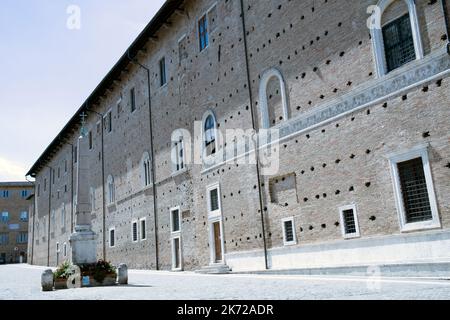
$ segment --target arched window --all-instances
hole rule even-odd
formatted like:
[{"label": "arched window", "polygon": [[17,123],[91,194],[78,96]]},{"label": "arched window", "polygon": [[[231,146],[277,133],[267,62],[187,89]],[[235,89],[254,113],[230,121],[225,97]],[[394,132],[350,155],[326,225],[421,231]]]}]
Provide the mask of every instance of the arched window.
[{"label": "arched window", "polygon": [[415,0],[380,0],[378,4],[372,12],[371,25],[371,30],[372,42],[377,72],[380,77],[395,69],[396,69],[409,62],[418,59],[422,59],[424,54]]},{"label": "arched window", "polygon": [[113,204],[115,201],[115,189],[114,178],[110,175],[107,180],[108,190],[108,202],[109,204]]},{"label": "arched window", "polygon": [[141,173],[142,183],[145,188],[151,184],[151,168],[150,157],[148,152],[145,152],[142,157],[141,162]]},{"label": "arched window", "polygon": [[270,118],[269,114],[270,112],[268,104],[267,90],[269,83],[271,79],[276,78],[279,80],[280,86],[282,105],[283,113],[282,120],[287,121],[289,118],[289,109],[287,95],[286,87],[284,79],[280,71],[276,67],[268,70],[262,75],[260,83],[259,92],[259,98],[261,117],[261,124],[262,128],[267,129],[271,126],[270,122]]},{"label": "arched window", "polygon": [[203,145],[204,151],[206,156],[210,156],[216,154],[217,150],[217,131],[216,133],[217,127],[216,120],[214,114],[210,111],[209,111],[205,114],[203,124]]}]

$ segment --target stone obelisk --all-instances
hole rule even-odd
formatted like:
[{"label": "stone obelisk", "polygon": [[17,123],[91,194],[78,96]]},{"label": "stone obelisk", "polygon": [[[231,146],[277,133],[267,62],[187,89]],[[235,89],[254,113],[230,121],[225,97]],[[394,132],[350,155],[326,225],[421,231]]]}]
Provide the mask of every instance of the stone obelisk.
[{"label": "stone obelisk", "polygon": [[82,127],[80,136],[78,140],[77,147],[78,152],[77,159],[77,182],[76,186],[77,194],[76,212],[75,210],[76,219],[75,232],[70,236],[70,240],[72,256],[72,263],[76,265],[96,263],[97,259],[96,253],[97,253],[96,243],[97,235],[92,231],[91,218],[91,207],[89,193],[89,156],[88,158],[89,143],[85,128],[85,119],[86,115],[84,113],[81,115],[82,119]]}]

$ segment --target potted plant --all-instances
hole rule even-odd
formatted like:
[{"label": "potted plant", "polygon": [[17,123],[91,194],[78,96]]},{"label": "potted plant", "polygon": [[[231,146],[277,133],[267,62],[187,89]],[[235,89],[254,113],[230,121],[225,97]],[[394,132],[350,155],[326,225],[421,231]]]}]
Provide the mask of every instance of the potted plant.
[{"label": "potted plant", "polygon": [[67,282],[72,273],[72,268],[71,264],[67,261],[58,267],[54,274],[54,286],[56,290],[61,289],[67,289]]},{"label": "potted plant", "polygon": [[111,286],[116,284],[117,274],[116,268],[109,262],[101,260],[94,264],[88,264],[80,266],[82,278],[85,277],[89,277],[89,286]]}]

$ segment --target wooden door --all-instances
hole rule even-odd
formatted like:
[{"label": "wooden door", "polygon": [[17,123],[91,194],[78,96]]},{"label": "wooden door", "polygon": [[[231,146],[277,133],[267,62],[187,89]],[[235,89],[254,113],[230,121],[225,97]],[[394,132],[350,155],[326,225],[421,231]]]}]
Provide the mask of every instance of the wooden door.
[{"label": "wooden door", "polygon": [[215,255],[215,262],[217,263],[222,261],[222,243],[221,239],[222,239],[221,233],[220,222],[215,222],[213,225],[214,231],[214,235]]}]

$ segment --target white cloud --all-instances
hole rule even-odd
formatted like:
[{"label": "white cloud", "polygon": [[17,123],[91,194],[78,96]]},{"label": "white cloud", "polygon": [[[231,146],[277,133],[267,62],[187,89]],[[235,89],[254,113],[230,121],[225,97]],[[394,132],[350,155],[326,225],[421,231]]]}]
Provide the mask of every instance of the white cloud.
[{"label": "white cloud", "polygon": [[25,179],[26,169],[22,166],[21,165],[0,157],[0,181],[4,182],[9,181],[22,181]]}]

